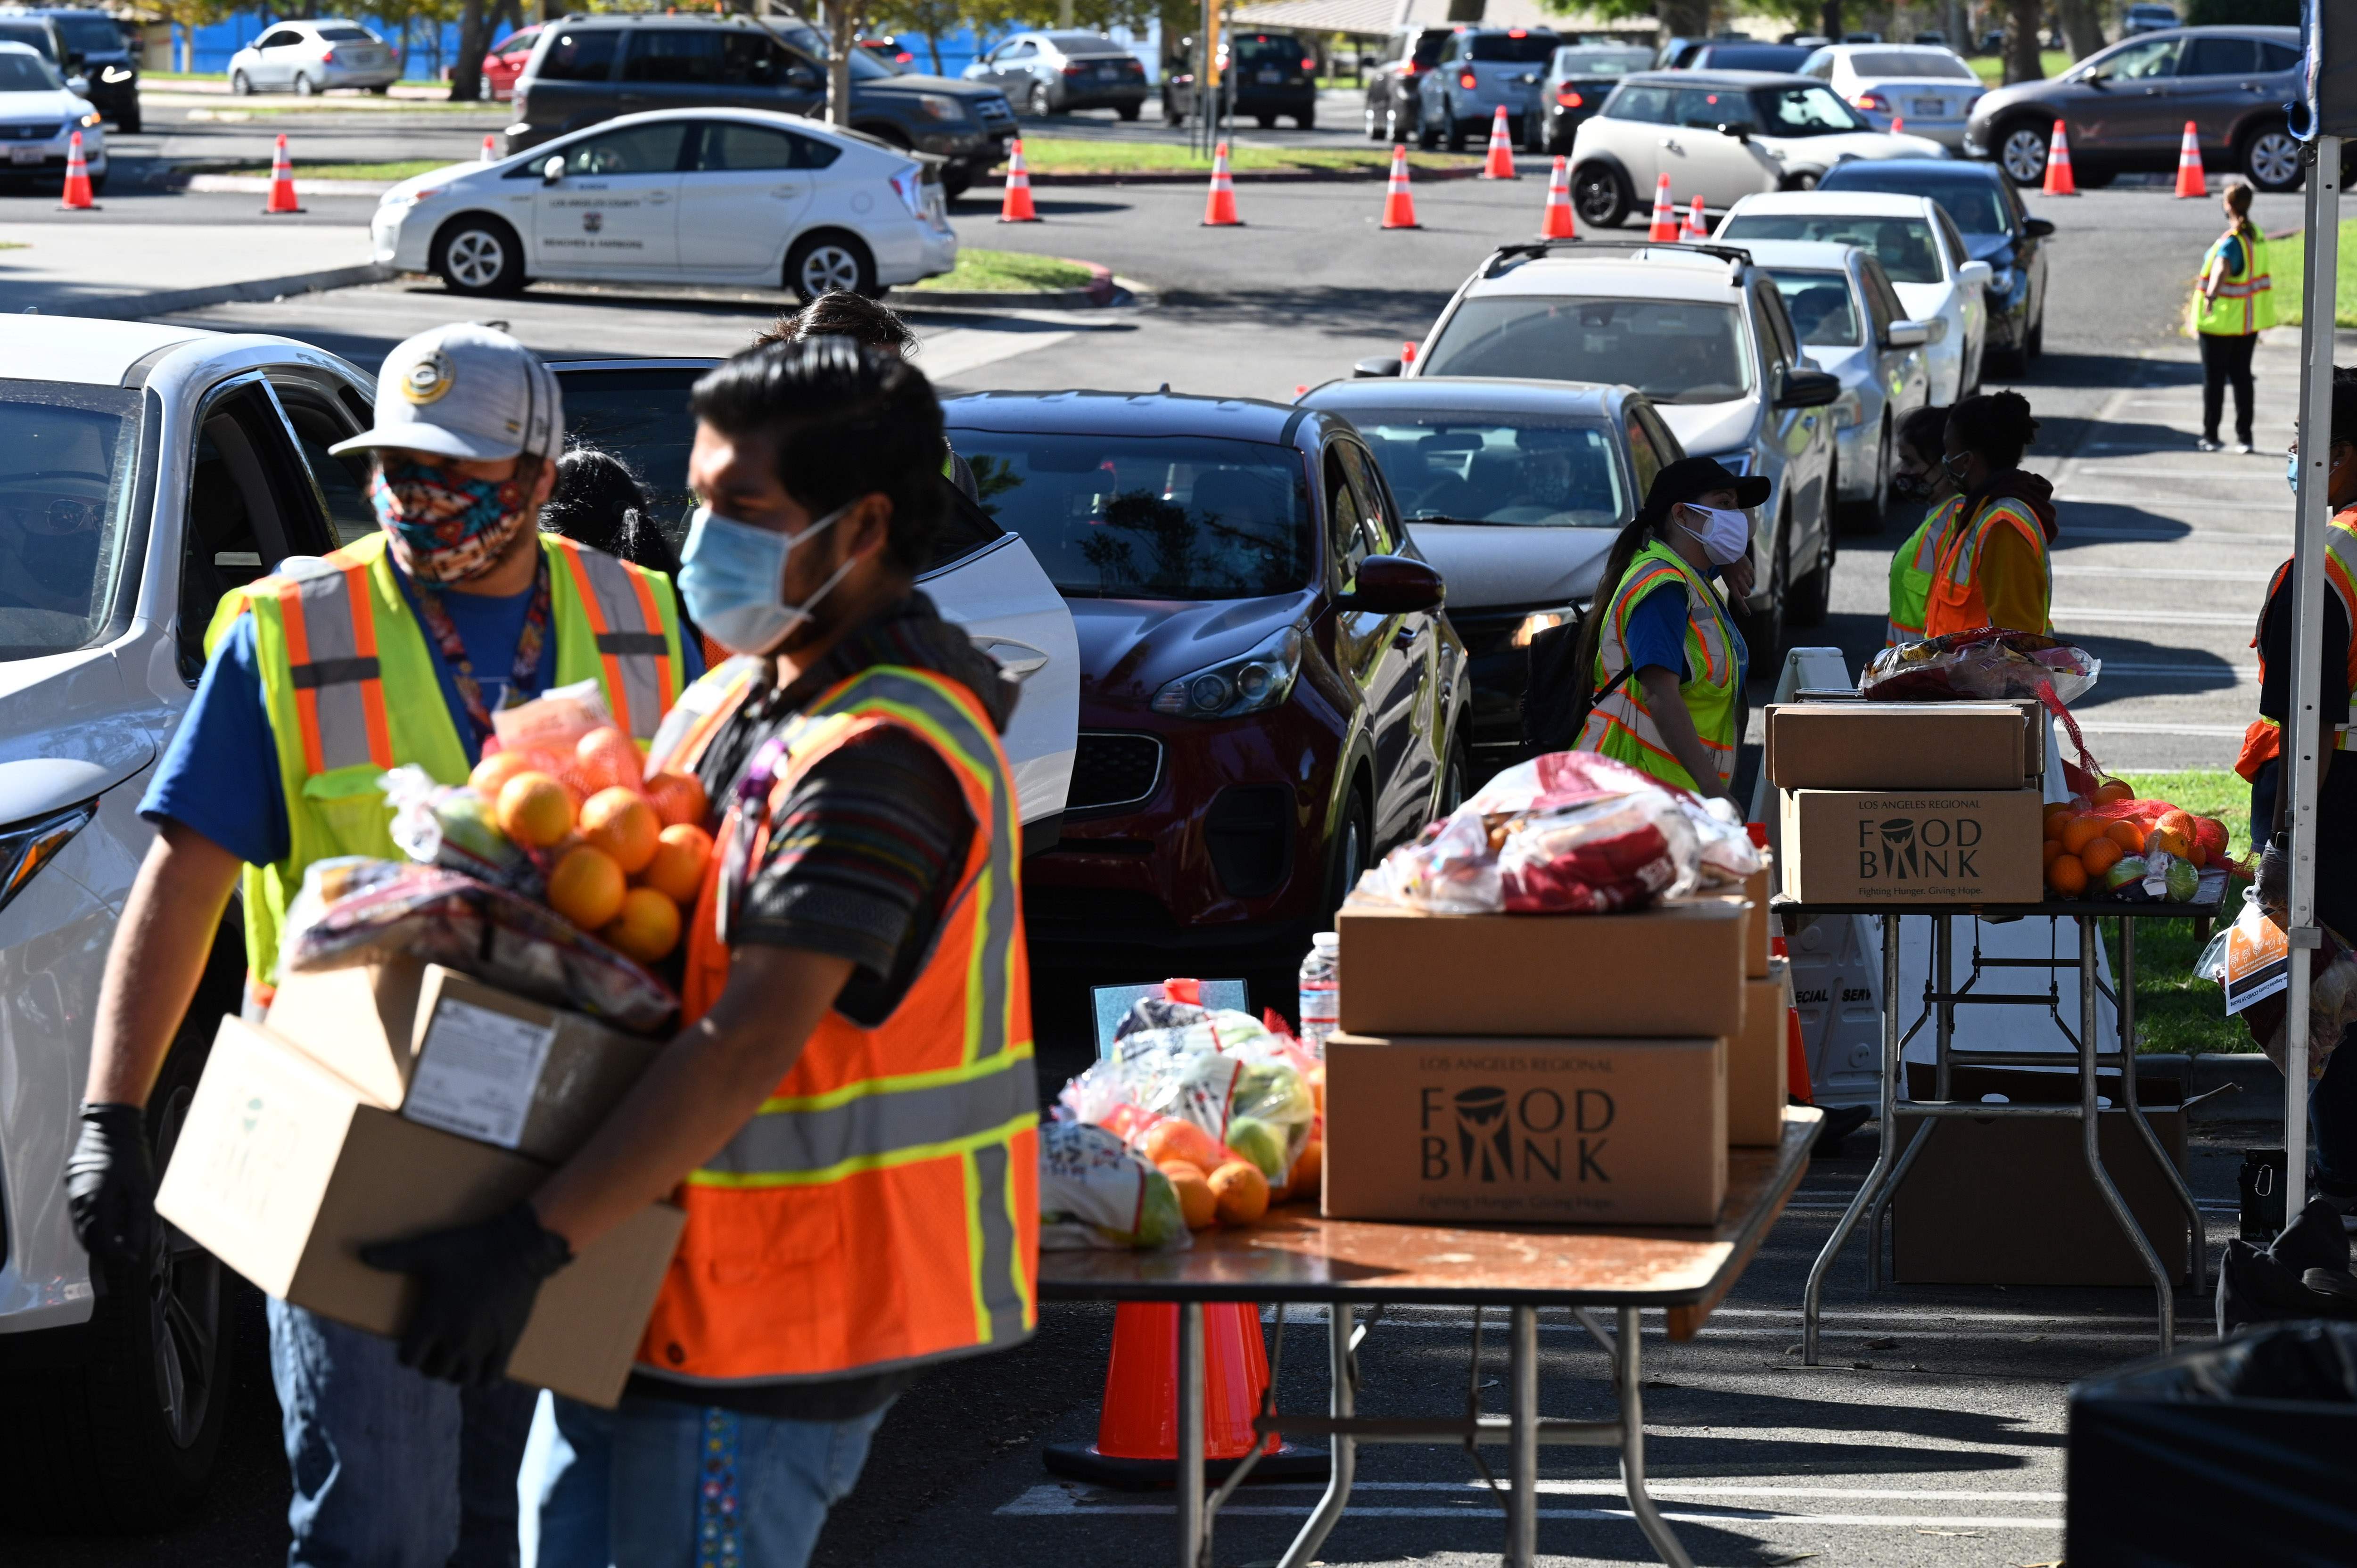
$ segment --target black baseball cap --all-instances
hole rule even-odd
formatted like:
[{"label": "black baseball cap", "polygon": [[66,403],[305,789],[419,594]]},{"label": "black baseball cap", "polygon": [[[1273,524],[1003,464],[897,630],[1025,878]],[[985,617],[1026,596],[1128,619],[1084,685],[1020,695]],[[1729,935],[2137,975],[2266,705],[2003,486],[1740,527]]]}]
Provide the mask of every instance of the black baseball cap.
[{"label": "black baseball cap", "polygon": [[1695,502],[1701,496],[1721,489],[1734,490],[1738,507],[1748,509],[1762,505],[1769,498],[1772,488],[1766,476],[1738,476],[1714,458],[1692,456],[1671,463],[1658,472],[1638,516],[1649,523],[1661,521],[1674,505]]}]

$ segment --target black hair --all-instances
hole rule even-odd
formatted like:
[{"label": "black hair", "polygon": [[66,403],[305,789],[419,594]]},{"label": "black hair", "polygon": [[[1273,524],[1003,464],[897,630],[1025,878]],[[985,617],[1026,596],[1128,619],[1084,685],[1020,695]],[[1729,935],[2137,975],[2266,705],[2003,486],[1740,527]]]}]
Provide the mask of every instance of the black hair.
[{"label": "black hair", "polygon": [[692,409],[701,422],[727,435],[759,435],[775,444],[779,480],[788,495],[816,517],[824,516],[865,495],[881,492],[891,503],[887,554],[903,570],[917,571],[942,518],[946,487],[942,480],[945,445],[941,408],[926,377],[906,361],[842,337],[817,337],[800,341],[770,343],[741,352],[702,378],[692,391]]},{"label": "black hair", "polygon": [[1921,460],[1936,466],[1944,452],[1944,432],[1952,412],[1950,407],[1927,404],[1910,413],[1900,420],[1897,431],[1898,442]]},{"label": "black hair", "polygon": [[2357,445],[2357,368],[2337,367],[2333,369],[2330,395],[2330,443]]},{"label": "black hair", "polygon": [[1994,473],[2018,468],[2023,451],[2033,442],[2040,423],[2031,416],[2029,402],[2018,392],[2007,391],[1963,398],[1950,410],[1946,428],[1954,434],[1960,447],[1981,456]]},{"label": "black hair", "polygon": [[918,349],[918,338],[904,318],[886,306],[856,293],[837,290],[823,294],[799,311],[780,317],[773,326],[756,338],[755,347],[775,342],[797,342],[822,336],[845,337],[869,347],[908,356]]},{"label": "black hair", "polygon": [[676,553],[650,517],[651,500],[639,478],[624,460],[601,449],[577,446],[560,457],[552,492],[540,515],[540,528],[651,570],[675,575],[679,566]]}]

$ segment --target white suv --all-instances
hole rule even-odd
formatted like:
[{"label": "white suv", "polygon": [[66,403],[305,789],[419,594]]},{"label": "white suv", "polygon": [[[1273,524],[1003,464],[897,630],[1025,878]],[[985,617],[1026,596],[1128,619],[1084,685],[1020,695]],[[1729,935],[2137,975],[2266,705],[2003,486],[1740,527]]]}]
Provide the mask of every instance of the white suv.
[{"label": "white suv", "polygon": [[[1417,376],[1497,377],[1627,384],[1645,392],[1688,455],[1714,457],[1738,474],[1764,474],[1771,482],[1770,499],[1754,513],[1755,591],[1748,604],[1752,667],[1766,670],[1779,655],[1784,625],[1814,626],[1824,618],[1836,547],[1833,516],[1834,422],[1827,407],[1842,395],[1842,383],[1806,359],[1775,281],[1739,249],[1716,245],[1630,246],[1586,242],[1558,246],[1544,242],[1503,247],[1466,280],[1439,317],[1405,373]],[[1361,373],[1400,373],[1387,361],[1370,361]]]}]

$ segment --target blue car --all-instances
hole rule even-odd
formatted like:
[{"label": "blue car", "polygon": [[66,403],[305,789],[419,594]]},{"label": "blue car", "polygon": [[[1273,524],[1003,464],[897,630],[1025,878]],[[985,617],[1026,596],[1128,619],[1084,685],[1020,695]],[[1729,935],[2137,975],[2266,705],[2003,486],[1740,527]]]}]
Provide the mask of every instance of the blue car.
[{"label": "blue car", "polygon": [[1445,135],[1449,151],[1465,151],[1469,135],[1486,140],[1498,108],[1505,108],[1512,139],[1521,145],[1538,106],[1539,88],[1557,48],[1566,41],[1551,29],[1465,27],[1456,29],[1434,68],[1419,82],[1418,135],[1421,146],[1430,151]]},{"label": "blue car", "polygon": [[2020,374],[2041,352],[2048,273],[2045,242],[2055,231],[2051,221],[2029,215],[2015,188],[1998,165],[1958,160],[1903,158],[1875,161],[1855,159],[1835,165],[1823,177],[1817,188],[1931,197],[1961,231],[1969,259],[1988,263],[1994,275],[1984,290],[1987,309],[1986,355],[2008,373]]}]

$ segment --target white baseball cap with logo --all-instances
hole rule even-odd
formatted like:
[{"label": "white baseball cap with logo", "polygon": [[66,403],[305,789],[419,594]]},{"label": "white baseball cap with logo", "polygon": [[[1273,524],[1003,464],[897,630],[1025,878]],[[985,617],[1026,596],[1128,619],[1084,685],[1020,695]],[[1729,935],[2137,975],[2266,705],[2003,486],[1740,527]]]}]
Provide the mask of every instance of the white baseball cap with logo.
[{"label": "white baseball cap with logo", "polygon": [[401,342],[386,357],[378,378],[374,426],[329,448],[335,454],[371,448],[409,449],[457,459],[497,461],[530,453],[553,462],[563,451],[563,415],[558,381],[544,362],[514,337],[477,323],[456,323],[428,330]]}]

